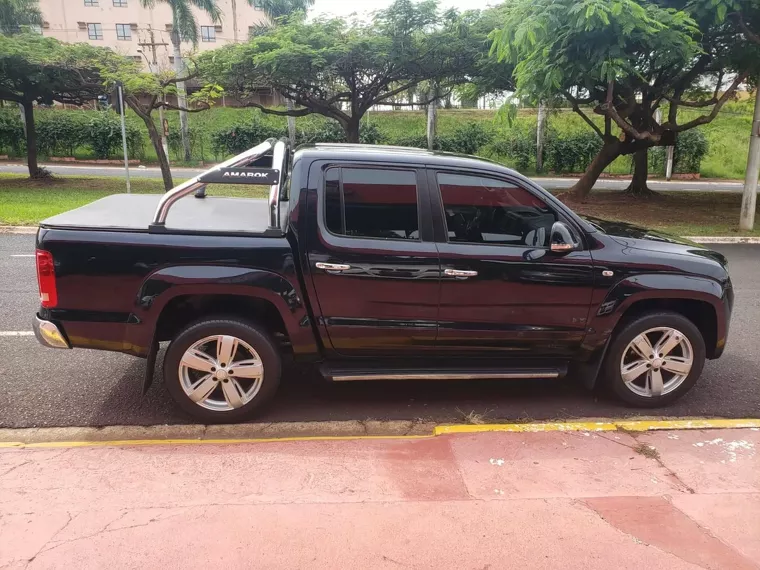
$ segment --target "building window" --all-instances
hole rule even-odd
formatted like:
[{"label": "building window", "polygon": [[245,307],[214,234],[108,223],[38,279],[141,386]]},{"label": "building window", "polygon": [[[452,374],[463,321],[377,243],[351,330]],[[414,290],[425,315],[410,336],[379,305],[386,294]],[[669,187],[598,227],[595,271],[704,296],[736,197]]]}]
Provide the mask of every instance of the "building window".
[{"label": "building window", "polygon": [[331,233],[347,237],[400,240],[419,240],[416,175],[413,171],[384,169],[342,168],[331,168],[325,175],[325,225]]},{"label": "building window", "polygon": [[201,38],[203,42],[216,42],[216,30],[214,26],[201,26]]},{"label": "building window", "polygon": [[131,29],[129,24],[116,24],[117,39],[120,40],[128,41],[132,39],[131,33]]},{"label": "building window", "polygon": [[98,0],[84,0],[84,5],[87,7],[95,7],[99,6]]},{"label": "building window", "polygon": [[253,0],[253,7],[256,9],[263,9],[263,0]]},{"label": "building window", "polygon": [[116,7],[126,7],[129,5],[128,4],[127,0],[113,0],[113,6]]},{"label": "building window", "polygon": [[92,40],[103,40],[102,25],[99,23],[88,23],[87,26],[88,34],[88,38]]}]

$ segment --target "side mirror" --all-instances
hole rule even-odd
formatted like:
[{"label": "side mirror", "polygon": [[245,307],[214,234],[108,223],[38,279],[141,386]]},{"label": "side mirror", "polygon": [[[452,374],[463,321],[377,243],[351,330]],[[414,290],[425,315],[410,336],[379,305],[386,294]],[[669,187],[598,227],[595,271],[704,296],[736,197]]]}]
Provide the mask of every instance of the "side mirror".
[{"label": "side mirror", "polygon": [[550,243],[550,251],[557,253],[568,253],[576,250],[580,248],[580,243],[571,228],[561,221],[557,221],[552,225]]}]

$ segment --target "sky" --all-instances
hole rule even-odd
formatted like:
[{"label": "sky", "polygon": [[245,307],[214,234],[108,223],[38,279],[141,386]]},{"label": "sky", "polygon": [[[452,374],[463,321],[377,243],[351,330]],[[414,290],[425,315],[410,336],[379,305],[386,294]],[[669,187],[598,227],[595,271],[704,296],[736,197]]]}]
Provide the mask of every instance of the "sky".
[{"label": "sky", "polygon": [[[360,13],[366,13],[385,8],[393,1],[391,0],[315,0],[314,6],[310,11],[311,15],[324,14],[329,14],[339,16],[347,16],[355,12]],[[468,9],[481,9],[486,7],[490,4],[497,4],[499,0],[439,0],[439,4],[443,10],[453,7],[462,11]]]}]

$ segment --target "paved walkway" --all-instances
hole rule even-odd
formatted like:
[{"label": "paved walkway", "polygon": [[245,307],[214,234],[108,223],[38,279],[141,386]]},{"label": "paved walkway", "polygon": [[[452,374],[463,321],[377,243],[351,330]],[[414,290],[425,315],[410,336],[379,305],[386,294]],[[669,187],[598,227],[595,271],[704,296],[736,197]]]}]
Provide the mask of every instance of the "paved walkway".
[{"label": "paved walkway", "polygon": [[0,569],[236,568],[287,569],[543,569],[583,570],[664,569],[760,569],[760,433],[757,429],[629,432],[486,433],[449,435],[427,438],[269,442],[263,443],[0,449]]}]

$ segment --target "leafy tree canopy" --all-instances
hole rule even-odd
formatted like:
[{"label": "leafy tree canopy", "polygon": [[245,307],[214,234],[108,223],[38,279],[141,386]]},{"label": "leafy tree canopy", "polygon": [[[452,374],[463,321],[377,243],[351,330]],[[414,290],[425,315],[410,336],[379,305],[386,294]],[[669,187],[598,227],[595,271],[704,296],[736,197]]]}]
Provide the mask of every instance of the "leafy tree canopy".
[{"label": "leafy tree canopy", "polygon": [[[505,7],[503,23],[493,34],[492,52],[499,59],[513,62],[518,95],[549,100],[559,95],[569,101],[574,109],[605,142],[600,155],[575,188],[577,194],[585,196],[605,166],[621,154],[635,153],[656,145],[672,144],[677,133],[710,122],[749,74],[747,60],[758,57],[748,53],[746,43],[716,16],[721,5],[712,0],[710,8],[683,0],[514,0]],[[706,109],[702,115],[679,124],[677,110],[681,106]],[[655,109],[666,106],[668,111],[666,120],[658,124],[654,117]],[[604,117],[604,128],[591,120],[584,108]],[[623,133],[618,138],[612,131],[613,123]],[[706,94],[703,85],[716,86]],[[744,0],[717,0],[721,2]]]},{"label": "leafy tree canopy", "polygon": [[39,8],[38,0],[0,0],[0,33],[5,34],[13,34],[21,32],[27,26],[38,25],[42,25],[43,21],[42,15]]},{"label": "leafy tree canopy", "polygon": [[[343,126],[349,141],[357,141],[359,121],[369,108],[426,80],[442,80],[451,85],[461,82],[473,65],[473,37],[457,25],[459,18],[454,12],[441,13],[435,0],[429,0],[416,4],[408,0],[397,0],[386,10],[376,13],[369,23],[336,18],[307,21],[301,17],[293,17],[255,37],[245,44],[231,45],[199,56],[199,67],[207,81],[222,85],[227,91],[244,98],[259,88],[272,87],[302,108],[291,110],[269,109],[255,103],[249,103],[267,113],[296,116],[318,113],[336,120]],[[482,51],[484,35],[480,44]]]},{"label": "leafy tree canopy", "polygon": [[98,61],[121,57],[110,50],[81,43],[77,44],[66,44],[54,39],[30,33],[13,36],[0,36],[0,98],[21,103],[32,102],[51,104],[55,101],[66,103],[80,104],[85,101],[92,100],[104,91]]}]

